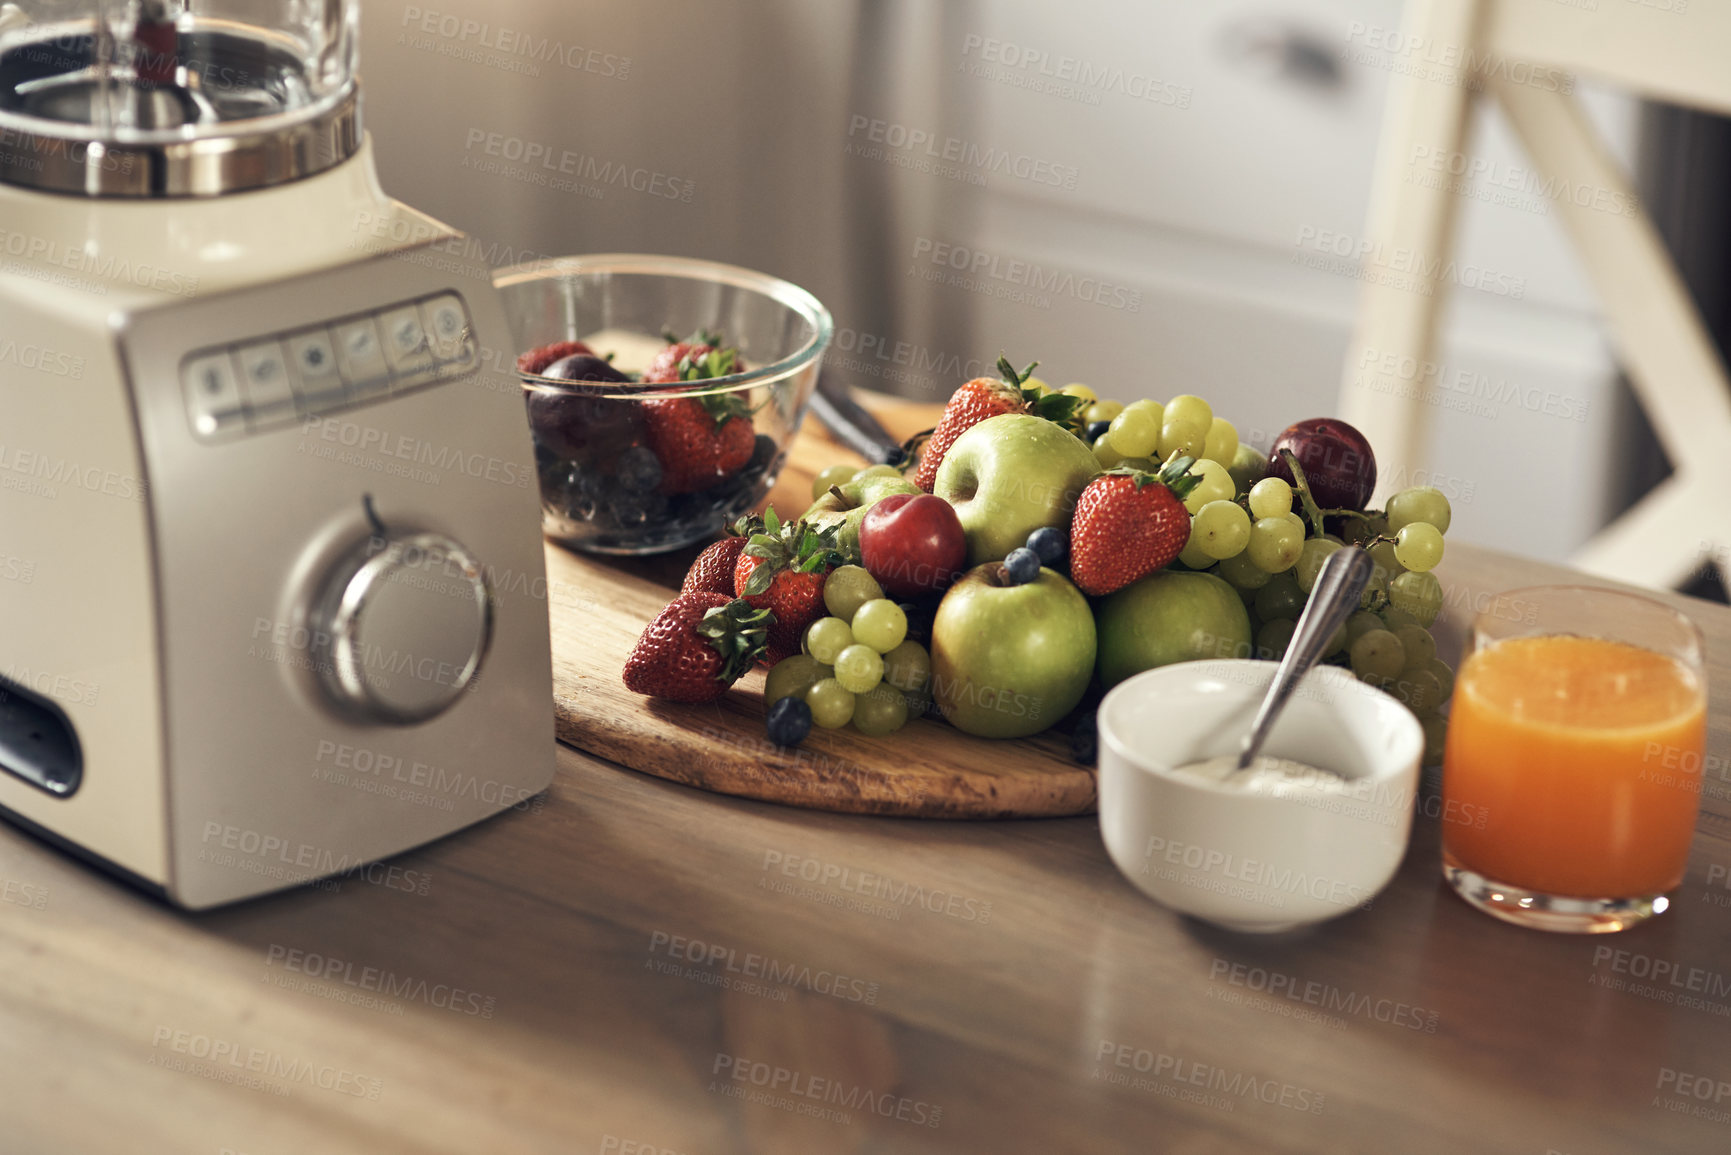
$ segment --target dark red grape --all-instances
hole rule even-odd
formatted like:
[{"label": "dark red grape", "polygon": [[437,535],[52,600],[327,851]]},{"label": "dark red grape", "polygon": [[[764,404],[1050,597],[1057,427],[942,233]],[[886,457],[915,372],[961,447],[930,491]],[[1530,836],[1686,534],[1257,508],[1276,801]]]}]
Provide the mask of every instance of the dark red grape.
[{"label": "dark red grape", "polygon": [[630,378],[604,359],[590,354],[577,353],[562,358],[547,366],[539,375],[550,378],[572,381],[629,382]]},{"label": "dark red grape", "polygon": [[1372,496],[1377,478],[1376,462],[1369,443],[1359,431],[1346,422],[1332,418],[1315,418],[1296,423],[1285,430],[1274,441],[1269,454],[1269,475],[1294,483],[1294,476],[1280,450],[1289,449],[1297,459],[1317,505],[1324,509],[1347,509],[1363,511]]},{"label": "dark red grape", "polygon": [[581,460],[592,469],[608,463],[642,438],[642,425],[638,403],[628,400],[612,399],[593,393],[549,386],[525,389],[525,400],[530,424],[537,444],[558,457],[567,460]]}]

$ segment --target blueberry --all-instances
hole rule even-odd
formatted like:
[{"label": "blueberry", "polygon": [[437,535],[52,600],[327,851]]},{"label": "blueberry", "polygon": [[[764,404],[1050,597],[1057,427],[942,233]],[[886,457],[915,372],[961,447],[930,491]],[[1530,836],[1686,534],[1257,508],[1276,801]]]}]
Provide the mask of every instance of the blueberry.
[{"label": "blueberry", "polygon": [[766,435],[760,434],[756,436],[753,455],[742,468],[719,487],[729,495],[743,491],[754,493],[757,486],[772,468],[778,470],[783,459],[774,440]]},{"label": "blueberry", "polygon": [[756,470],[759,476],[768,469],[777,456],[780,448],[772,437],[760,433],[755,436],[753,453],[745,468],[747,472]]},{"label": "blueberry", "polygon": [[598,511],[598,492],[594,479],[580,466],[568,466],[557,484],[557,503],[566,517],[574,521],[593,521]]},{"label": "blueberry", "polygon": [[1061,530],[1053,527],[1041,527],[1030,534],[1026,544],[1037,556],[1042,564],[1050,566],[1059,562],[1066,554],[1068,545],[1065,533]]},{"label": "blueberry", "polygon": [[1079,716],[1070,737],[1070,749],[1072,758],[1081,764],[1092,765],[1097,761],[1097,730],[1096,715],[1092,710]]},{"label": "blueberry", "polygon": [[709,504],[712,511],[721,514],[724,522],[731,521],[739,515],[748,512],[756,503],[756,495],[754,486],[749,485],[721,492],[712,497]]},{"label": "blueberry", "polygon": [[628,529],[639,527],[661,516],[667,508],[667,498],[657,493],[637,494],[621,490],[608,497],[608,508],[618,526]]},{"label": "blueberry", "polygon": [[1040,558],[1033,550],[1026,548],[1018,548],[1010,552],[1003,562],[1004,572],[1007,583],[1011,585],[1026,584],[1033,581],[1038,577],[1041,566]]},{"label": "blueberry", "polygon": [[1110,421],[1096,421],[1087,424],[1085,431],[1086,440],[1091,445],[1107,432],[1110,427]]},{"label": "blueberry", "polygon": [[768,738],[778,746],[791,747],[799,745],[809,733],[812,725],[812,715],[809,707],[801,698],[790,696],[780,699],[771,706],[768,712],[766,722]]},{"label": "blueberry", "polygon": [[616,467],[617,485],[626,492],[634,494],[646,494],[652,492],[661,484],[663,473],[661,464],[652,451],[645,446],[634,446],[620,455]]}]

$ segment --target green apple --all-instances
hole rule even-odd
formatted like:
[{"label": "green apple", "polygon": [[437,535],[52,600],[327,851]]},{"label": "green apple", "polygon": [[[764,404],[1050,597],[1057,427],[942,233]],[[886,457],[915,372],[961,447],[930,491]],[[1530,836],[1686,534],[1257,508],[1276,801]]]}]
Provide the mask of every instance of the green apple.
[{"label": "green apple", "polygon": [[921,492],[918,486],[892,470],[888,473],[866,472],[834,488],[841,490],[840,498],[833,491],[818,498],[802,515],[809,523],[820,529],[832,526],[837,528],[837,549],[855,559],[859,556],[859,529],[866,513],[872,505],[886,497],[897,494],[917,494]]},{"label": "green apple", "polygon": [[1099,635],[1098,670],[1102,684],[1108,688],[1142,670],[1188,660],[1251,656],[1251,628],[1245,605],[1233,587],[1213,574],[1167,570],[1153,574],[1100,600],[1095,613]]},{"label": "green apple", "polygon": [[1066,716],[1081,699],[1092,677],[1096,648],[1094,619],[1087,600],[1063,575],[1042,568],[1035,580],[1019,585],[1005,585],[1002,564],[993,562],[973,568],[950,587],[939,606],[931,630],[932,694],[946,719],[965,733],[992,738],[1022,737],[1044,730]]},{"label": "green apple", "polygon": [[1092,450],[1069,430],[1051,421],[1029,414],[1005,414],[974,424],[951,445],[937,471],[933,491],[955,506],[967,539],[970,566],[1004,559],[1011,550],[1023,546],[1033,530],[1048,526],[1068,529],[1080,491],[1102,470]]}]

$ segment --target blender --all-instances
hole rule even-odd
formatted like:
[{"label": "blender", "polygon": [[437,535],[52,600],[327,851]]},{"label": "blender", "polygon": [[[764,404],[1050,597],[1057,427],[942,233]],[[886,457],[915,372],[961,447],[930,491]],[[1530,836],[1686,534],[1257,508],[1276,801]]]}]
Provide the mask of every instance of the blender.
[{"label": "blender", "polygon": [[355,0],[14,0],[0,5],[0,814],[181,906],[203,908],[355,869],[508,809],[528,809],[552,777],[554,742],[546,584],[533,456],[504,319],[487,270],[460,233],[384,195],[360,121]]}]

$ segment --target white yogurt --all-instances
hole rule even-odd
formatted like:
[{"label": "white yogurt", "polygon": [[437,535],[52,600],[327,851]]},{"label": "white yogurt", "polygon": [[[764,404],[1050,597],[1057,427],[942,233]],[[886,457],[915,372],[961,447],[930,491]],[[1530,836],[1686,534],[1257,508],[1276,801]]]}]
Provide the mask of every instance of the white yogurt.
[{"label": "white yogurt", "polygon": [[1235,772],[1238,755],[1228,754],[1178,767],[1172,772],[1217,784],[1228,790],[1279,797],[1298,797],[1322,794],[1345,794],[1351,792],[1351,783],[1347,778],[1333,771],[1315,767],[1290,759],[1258,754],[1243,772]]}]

